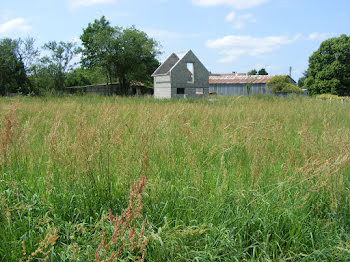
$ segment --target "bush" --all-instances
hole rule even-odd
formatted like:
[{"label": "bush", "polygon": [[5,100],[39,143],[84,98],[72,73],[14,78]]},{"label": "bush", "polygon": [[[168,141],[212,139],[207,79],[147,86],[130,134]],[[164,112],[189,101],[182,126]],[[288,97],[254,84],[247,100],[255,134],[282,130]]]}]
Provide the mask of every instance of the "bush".
[{"label": "bush", "polygon": [[302,89],[290,83],[290,78],[286,75],[277,75],[279,76],[274,76],[266,85],[269,87],[271,87],[271,92],[276,93],[302,93]]},{"label": "bush", "polygon": [[341,100],[345,101],[350,102],[350,97],[344,97],[331,94],[320,94],[322,95],[317,95],[316,97],[317,99],[328,100]]}]

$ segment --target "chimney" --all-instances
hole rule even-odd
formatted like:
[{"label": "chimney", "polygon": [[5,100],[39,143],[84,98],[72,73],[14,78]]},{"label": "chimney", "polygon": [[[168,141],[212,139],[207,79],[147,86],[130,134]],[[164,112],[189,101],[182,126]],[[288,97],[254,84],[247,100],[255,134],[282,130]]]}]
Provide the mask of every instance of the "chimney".
[{"label": "chimney", "polygon": [[292,67],[290,65],[289,72],[289,76],[291,79],[292,71]]}]

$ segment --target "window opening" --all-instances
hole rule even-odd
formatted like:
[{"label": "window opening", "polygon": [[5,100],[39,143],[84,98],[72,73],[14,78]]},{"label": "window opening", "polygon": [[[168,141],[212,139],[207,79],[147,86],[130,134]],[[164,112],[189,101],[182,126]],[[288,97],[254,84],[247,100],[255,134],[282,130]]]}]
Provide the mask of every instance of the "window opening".
[{"label": "window opening", "polygon": [[186,82],[190,83],[194,83],[194,64],[192,63],[187,63],[188,79],[188,81]]},{"label": "window opening", "polygon": [[177,94],[185,94],[185,88],[177,88]]},{"label": "window opening", "polygon": [[204,91],[204,89],[202,88],[196,88],[196,94],[201,95],[203,95]]}]

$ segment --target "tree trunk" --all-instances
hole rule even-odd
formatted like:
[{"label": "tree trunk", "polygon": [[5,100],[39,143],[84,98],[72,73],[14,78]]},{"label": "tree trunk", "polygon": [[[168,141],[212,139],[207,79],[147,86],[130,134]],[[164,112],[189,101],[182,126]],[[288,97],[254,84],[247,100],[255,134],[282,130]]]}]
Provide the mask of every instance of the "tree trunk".
[{"label": "tree trunk", "polygon": [[123,94],[125,95],[129,95],[129,85],[126,79],[124,78],[126,77],[120,77],[119,80],[120,86]]}]

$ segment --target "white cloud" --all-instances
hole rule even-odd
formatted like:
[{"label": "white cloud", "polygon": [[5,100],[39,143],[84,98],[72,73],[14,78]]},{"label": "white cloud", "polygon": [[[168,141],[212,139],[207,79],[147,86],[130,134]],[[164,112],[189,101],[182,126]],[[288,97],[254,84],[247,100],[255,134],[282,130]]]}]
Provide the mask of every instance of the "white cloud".
[{"label": "white cloud", "polygon": [[232,21],[234,29],[241,29],[245,27],[245,25],[247,22],[254,23],[256,22],[256,20],[251,13],[239,15],[237,16],[235,12],[231,12],[225,17],[226,22],[231,23]]},{"label": "white cloud", "polygon": [[238,21],[234,23],[233,27],[236,29],[240,29],[244,28],[245,24],[245,23],[241,21]]},{"label": "white cloud", "polygon": [[149,35],[149,36],[154,38],[157,40],[165,40],[174,39],[193,38],[201,36],[198,34],[187,34],[175,32],[172,32],[167,30],[157,29],[147,28],[143,30]]},{"label": "white cloud", "polygon": [[192,3],[196,5],[203,6],[212,6],[223,5],[227,5],[231,6],[236,9],[244,9],[251,8],[257,6],[258,6],[269,1],[270,0],[192,0]]},{"label": "white cloud", "polygon": [[335,36],[337,34],[333,33],[319,33],[316,32],[309,34],[308,39],[311,40],[317,40],[322,41]]},{"label": "white cloud", "polygon": [[18,32],[26,32],[30,30],[31,30],[32,27],[26,23],[25,19],[23,18],[16,18],[11,20],[10,20],[2,24],[0,24],[0,35],[4,35],[13,33]]},{"label": "white cloud", "polygon": [[258,56],[264,54],[269,53],[279,48],[284,45],[289,44],[295,41],[302,36],[298,34],[292,38],[285,36],[271,36],[260,38],[250,36],[230,35],[214,40],[209,40],[206,42],[206,46],[214,49],[218,49],[220,54],[224,55],[224,57],[218,61],[221,62],[229,62],[233,61],[242,55]]},{"label": "white cloud", "polygon": [[253,15],[249,13],[247,14],[239,15],[238,18],[240,20],[249,20],[253,19]]},{"label": "white cloud", "polygon": [[104,4],[111,4],[116,3],[116,0],[70,0],[70,4],[72,8],[83,7],[87,7],[95,5]]},{"label": "white cloud", "polygon": [[226,16],[225,21],[227,22],[231,22],[235,19],[236,15],[235,12],[231,12]]}]

